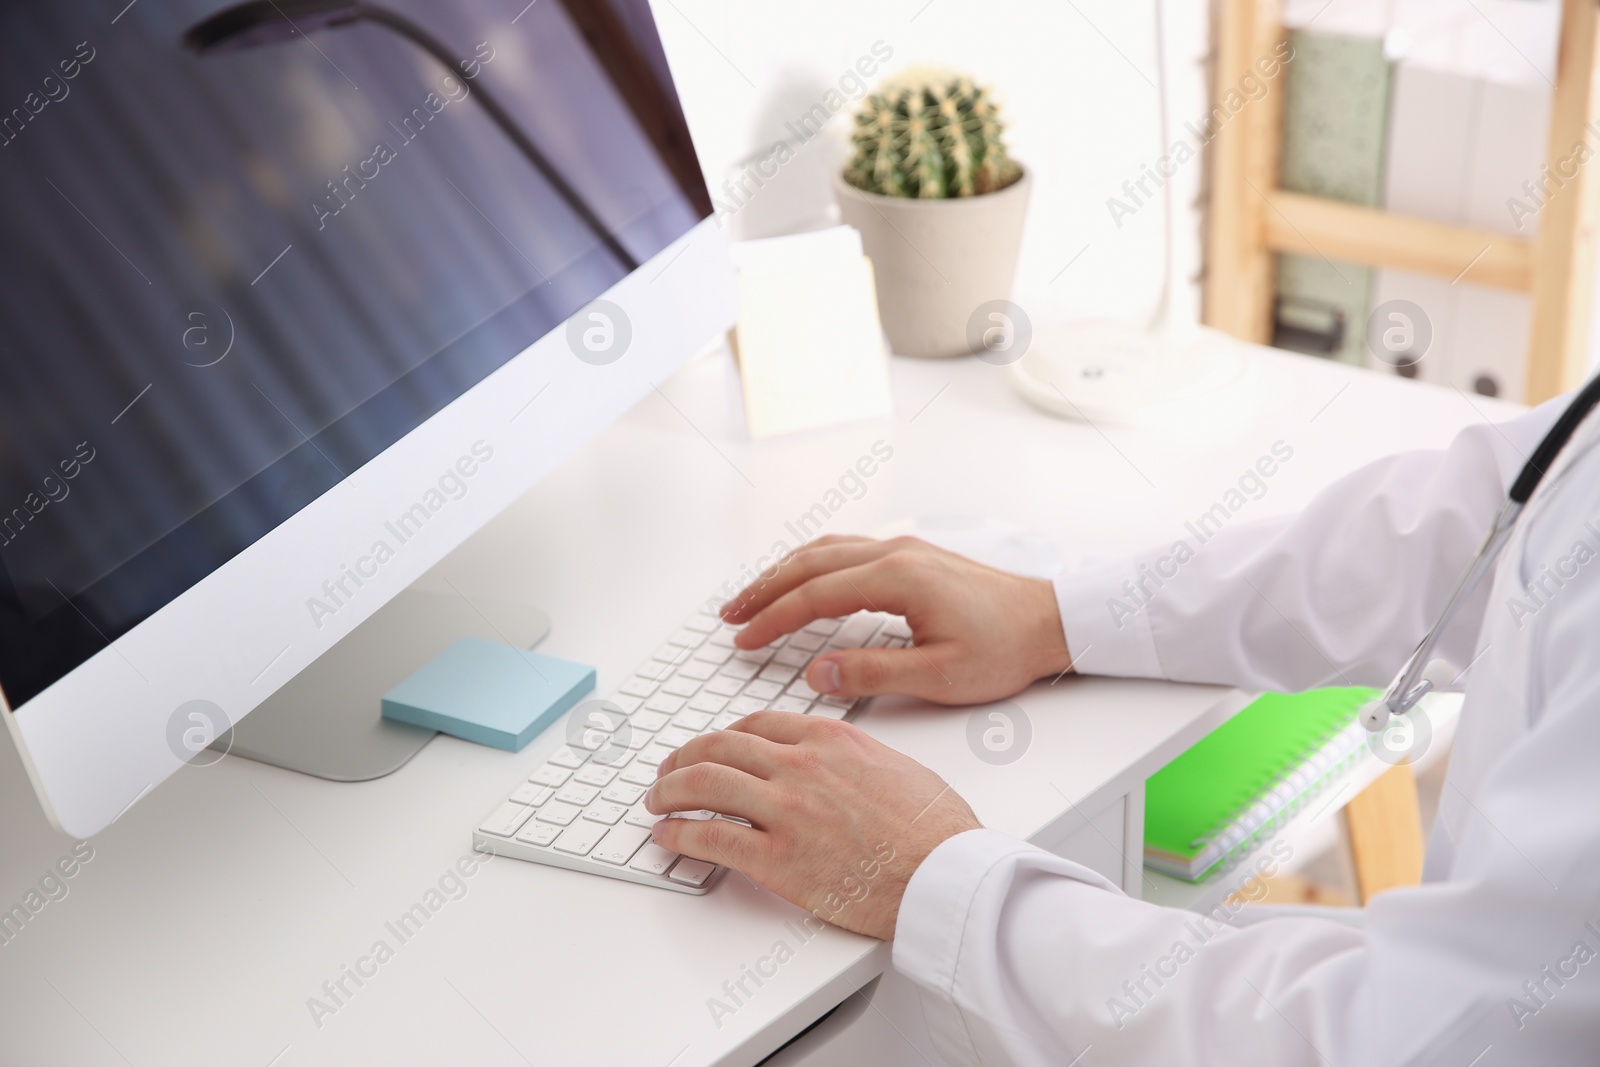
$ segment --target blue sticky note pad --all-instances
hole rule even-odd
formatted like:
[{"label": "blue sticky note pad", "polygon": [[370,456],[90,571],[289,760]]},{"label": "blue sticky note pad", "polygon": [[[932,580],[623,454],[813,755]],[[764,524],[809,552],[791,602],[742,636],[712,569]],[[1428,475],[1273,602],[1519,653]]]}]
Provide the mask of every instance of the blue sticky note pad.
[{"label": "blue sticky note pad", "polygon": [[520,751],[531,739],[593,689],[597,675],[593,667],[478,638],[464,636],[382,697],[382,713],[385,718],[446,733],[461,739],[509,751]]}]

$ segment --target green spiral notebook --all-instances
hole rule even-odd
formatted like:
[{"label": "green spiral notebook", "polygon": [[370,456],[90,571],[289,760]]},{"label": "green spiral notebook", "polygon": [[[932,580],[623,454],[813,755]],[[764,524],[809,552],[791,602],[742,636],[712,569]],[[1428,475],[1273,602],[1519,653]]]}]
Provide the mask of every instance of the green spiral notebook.
[{"label": "green spiral notebook", "polygon": [[1264,694],[1151,777],[1146,784],[1145,863],[1149,868],[1190,881],[1199,881],[1233,858],[1250,851],[1307,802],[1353,766],[1365,748],[1365,732],[1357,720],[1359,709],[1378,694],[1372,689],[1350,687],[1320,689],[1292,695]]}]

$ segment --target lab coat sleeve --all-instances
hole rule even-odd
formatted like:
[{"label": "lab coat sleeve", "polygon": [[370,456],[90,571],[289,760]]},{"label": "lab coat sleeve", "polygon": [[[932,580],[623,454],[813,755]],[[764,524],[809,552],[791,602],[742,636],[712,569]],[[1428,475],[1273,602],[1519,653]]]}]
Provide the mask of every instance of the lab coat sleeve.
[{"label": "lab coat sleeve", "polygon": [[1230,913],[1224,906],[1214,917],[1133,901],[1090,870],[994,831],[974,829],[945,841],[919,866],[903,898],[893,952],[894,967],[921,987],[925,1017],[937,1049],[952,1066],[1102,1063],[1185,1065],[1232,1063],[1291,1067],[1342,1064],[1343,1034],[1330,1033],[1356,996],[1363,934],[1347,925],[1320,919],[1273,920],[1237,930],[1224,924]]},{"label": "lab coat sleeve", "polygon": [[[1475,423],[1460,433],[1446,450],[1403,453],[1366,465],[1328,487],[1299,515],[1202,530],[1186,529],[1184,539],[1123,559],[1100,561],[1054,580],[1064,632],[1079,673],[1159,678],[1293,692],[1321,685],[1385,685],[1434,621],[1486,532],[1518,469],[1568,401],[1560,398],[1505,423]],[[1469,666],[1487,595],[1486,588],[1461,609],[1438,654],[1461,670]]]},{"label": "lab coat sleeve", "polygon": [[[900,902],[893,965],[919,987],[936,1047],[954,1065],[1272,1064],[1276,1067],[1381,1067],[1510,1063],[1563,1067],[1594,1064],[1600,1037],[1600,675],[1593,652],[1600,607],[1600,576],[1568,567],[1567,582],[1523,628],[1475,606],[1446,654],[1463,655],[1485,622],[1495,630],[1466,710],[1509,720],[1482,769],[1448,778],[1440,822],[1453,850],[1446,879],[1378,895],[1359,928],[1304,913],[1233,926],[1237,904],[1203,915],[1132,899],[1086,868],[994,831],[973,830],[943,841],[915,871]],[[1365,468],[1333,486],[1300,516],[1220,535],[1146,605],[1142,622],[1115,629],[1090,616],[1115,589],[1110,572],[1059,583],[1069,643],[1090,634],[1106,643],[1105,669],[1290,689],[1338,677],[1326,661],[1361,667],[1360,681],[1378,681],[1401,660],[1432,619],[1408,601],[1446,596],[1519,465],[1563,403],[1504,425],[1466,430],[1445,453],[1403,455]],[[1568,475],[1569,521],[1530,527],[1526,560],[1593,559],[1572,545],[1600,512],[1600,451]]]},{"label": "lab coat sleeve", "polygon": [[[1531,659],[1528,702],[1501,689],[1510,707],[1476,709],[1482,714],[1532,715],[1534,728],[1507,744],[1450,829],[1458,854],[1449,880],[1380,894],[1367,908],[1361,929],[1310,916],[1283,917],[1232,927],[1227,905],[1207,916],[1130,899],[1088,869],[991,830],[972,830],[942,842],[914,872],[901,903],[893,952],[894,966],[919,986],[936,1048],[953,1065],[1265,1064],[1275,1067],[1486,1067],[1490,1064],[1593,1065],[1600,1049],[1600,773],[1600,671],[1593,662],[1594,620],[1600,619],[1600,577],[1587,575],[1539,613],[1520,655]],[[1590,491],[1589,514],[1600,513],[1600,491]]]}]

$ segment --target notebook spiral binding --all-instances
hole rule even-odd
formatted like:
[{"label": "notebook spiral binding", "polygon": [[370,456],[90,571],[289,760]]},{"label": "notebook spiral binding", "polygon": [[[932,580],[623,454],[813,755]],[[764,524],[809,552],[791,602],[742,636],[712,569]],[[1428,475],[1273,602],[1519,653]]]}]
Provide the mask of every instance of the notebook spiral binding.
[{"label": "notebook spiral binding", "polygon": [[1293,767],[1257,796],[1255,801],[1191,843],[1198,849],[1196,864],[1209,878],[1229,871],[1324,791],[1354,766],[1365,747],[1366,731],[1357,720],[1328,734],[1296,760]]}]

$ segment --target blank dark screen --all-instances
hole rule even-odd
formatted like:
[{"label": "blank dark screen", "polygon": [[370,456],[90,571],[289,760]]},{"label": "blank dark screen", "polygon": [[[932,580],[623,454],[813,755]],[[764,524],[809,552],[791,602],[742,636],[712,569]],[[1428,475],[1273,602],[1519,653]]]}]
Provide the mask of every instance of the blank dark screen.
[{"label": "blank dark screen", "polygon": [[[646,0],[544,0],[527,8],[484,0],[384,0],[451,53],[453,69],[384,23],[297,24],[294,4],[274,4],[285,20],[202,54],[184,44],[185,33],[229,5],[142,0],[128,7],[35,1],[0,6],[0,686],[16,708],[288,518],[435,413],[705,217],[709,209]],[[483,97],[494,99],[569,191],[565,195],[491,117]]]}]

